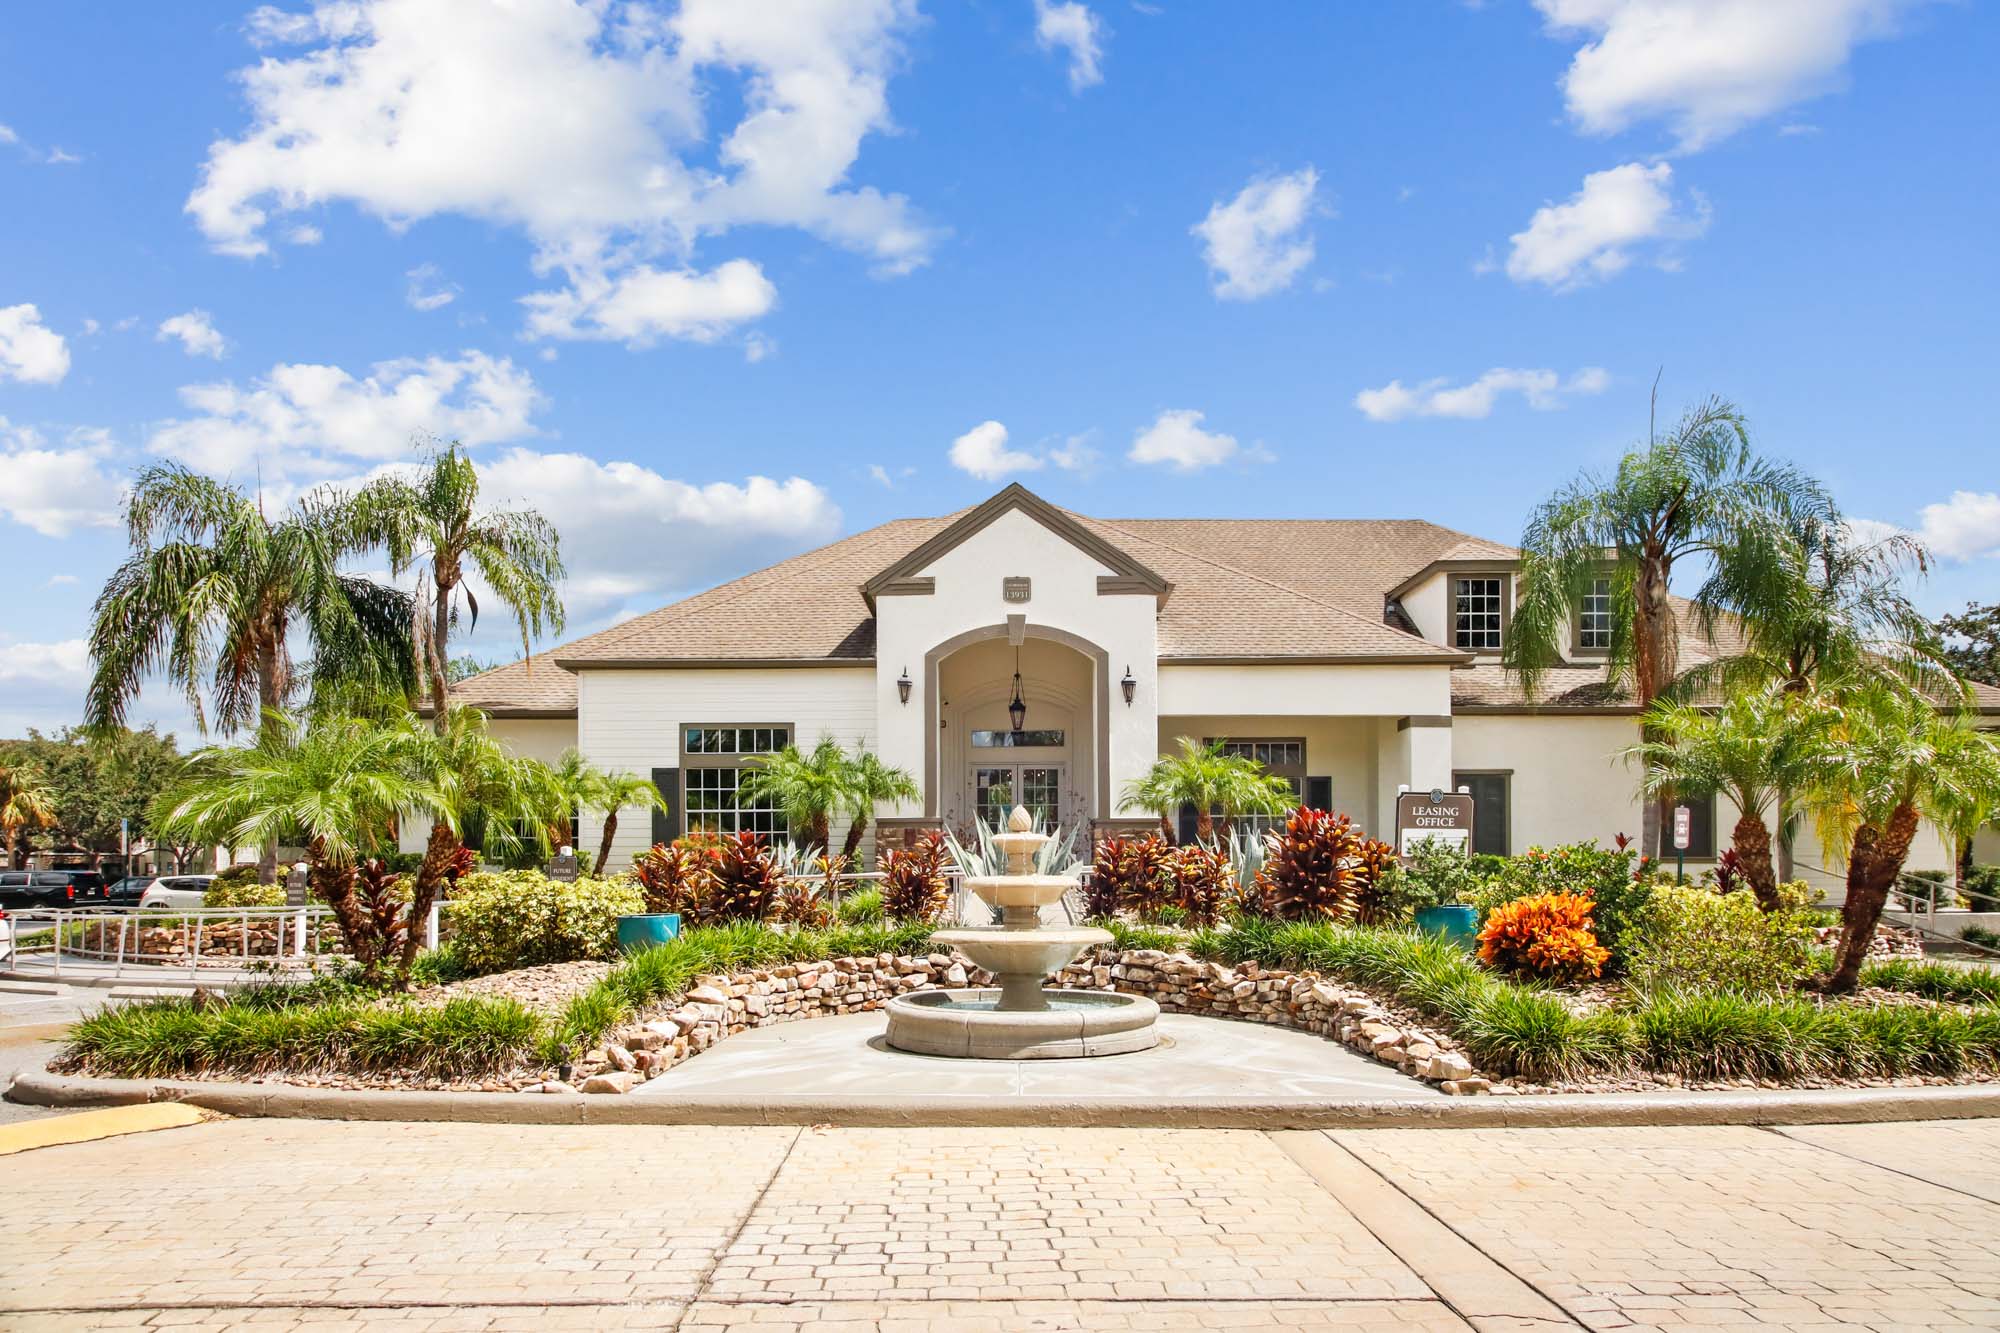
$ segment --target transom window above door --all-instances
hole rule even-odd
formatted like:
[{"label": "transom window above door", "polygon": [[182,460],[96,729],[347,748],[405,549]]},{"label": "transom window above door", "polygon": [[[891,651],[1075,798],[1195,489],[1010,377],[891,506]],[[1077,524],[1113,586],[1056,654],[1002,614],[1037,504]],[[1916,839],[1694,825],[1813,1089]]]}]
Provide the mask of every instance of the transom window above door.
[{"label": "transom window above door", "polygon": [[774,752],[790,743],[790,728],[783,726],[718,726],[714,727],[688,727],[685,733],[685,752],[690,755],[701,754],[751,754]]},{"label": "transom window above door", "polygon": [[976,748],[1015,748],[1060,747],[1066,744],[1066,733],[1060,729],[1025,730],[1017,732],[1008,730],[976,730],[970,733],[972,746]]}]

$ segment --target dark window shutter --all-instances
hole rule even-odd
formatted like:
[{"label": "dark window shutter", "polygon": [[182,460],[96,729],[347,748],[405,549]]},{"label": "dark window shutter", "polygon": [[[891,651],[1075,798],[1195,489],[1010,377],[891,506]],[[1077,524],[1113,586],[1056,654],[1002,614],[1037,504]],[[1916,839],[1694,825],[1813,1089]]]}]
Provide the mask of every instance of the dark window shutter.
[{"label": "dark window shutter", "polygon": [[1198,834],[1198,814],[1193,804],[1184,804],[1179,809],[1176,822],[1176,840],[1182,845],[1192,844],[1196,841]]},{"label": "dark window shutter", "polygon": [[651,774],[652,780],[668,807],[664,813],[657,809],[653,810],[651,817],[651,831],[654,844],[669,843],[682,836],[685,826],[685,812],[679,768],[654,768]]},{"label": "dark window shutter", "polygon": [[1331,811],[1333,799],[1332,780],[1330,776],[1315,777],[1309,776],[1306,781],[1306,805],[1313,809],[1323,811]]},{"label": "dark window shutter", "polygon": [[[1704,799],[1689,799],[1684,802],[1691,810],[1689,846],[1685,854],[1690,859],[1713,859],[1717,854],[1716,831],[1716,799],[1713,795]],[[1671,855],[1671,824],[1666,841]]]}]

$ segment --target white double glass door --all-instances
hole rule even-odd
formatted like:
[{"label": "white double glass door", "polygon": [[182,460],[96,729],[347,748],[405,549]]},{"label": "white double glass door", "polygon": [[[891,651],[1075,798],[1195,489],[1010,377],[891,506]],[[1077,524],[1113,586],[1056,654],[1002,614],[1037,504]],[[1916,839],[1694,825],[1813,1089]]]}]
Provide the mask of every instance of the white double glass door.
[{"label": "white double glass door", "polygon": [[1042,830],[1048,831],[1060,824],[1066,769],[1064,765],[1030,764],[992,765],[975,765],[972,771],[973,807],[982,821],[996,829],[1003,829],[1014,805],[1025,806]]}]

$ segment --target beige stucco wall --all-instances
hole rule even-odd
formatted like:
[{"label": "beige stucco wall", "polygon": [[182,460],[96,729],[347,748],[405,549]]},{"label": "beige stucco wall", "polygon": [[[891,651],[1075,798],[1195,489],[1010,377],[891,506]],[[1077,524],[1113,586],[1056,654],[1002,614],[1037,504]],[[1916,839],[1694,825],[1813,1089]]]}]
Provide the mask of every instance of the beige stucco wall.
[{"label": "beige stucco wall", "polygon": [[1373,716],[1444,715],[1450,711],[1450,665],[1406,664],[1243,665],[1168,663],[1160,665],[1157,710],[1161,716]]},{"label": "beige stucco wall", "polygon": [[[875,747],[874,672],[864,668],[643,670],[603,670],[579,672],[578,745],[590,762],[600,767],[649,775],[652,768],[680,765],[680,728],[693,724],[790,724],[796,742],[808,747],[826,733],[849,747]],[[632,810],[620,818],[609,866],[621,867],[651,843],[650,818]],[[600,836],[601,822],[586,814],[581,845],[594,848]],[[845,833],[844,822],[832,830],[836,843]]]}]

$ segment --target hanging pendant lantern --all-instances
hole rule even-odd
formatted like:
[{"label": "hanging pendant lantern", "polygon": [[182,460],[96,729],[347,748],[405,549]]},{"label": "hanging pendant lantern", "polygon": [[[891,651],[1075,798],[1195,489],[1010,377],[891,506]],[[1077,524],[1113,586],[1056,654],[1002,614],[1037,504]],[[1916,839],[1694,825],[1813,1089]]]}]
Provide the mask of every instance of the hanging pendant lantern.
[{"label": "hanging pendant lantern", "polygon": [[1007,710],[1010,718],[1012,731],[1017,736],[1023,731],[1026,712],[1026,706],[1022,696],[1022,679],[1019,668],[1019,649],[1017,645],[1015,668],[1013,676],[1013,689],[1012,698]]}]

